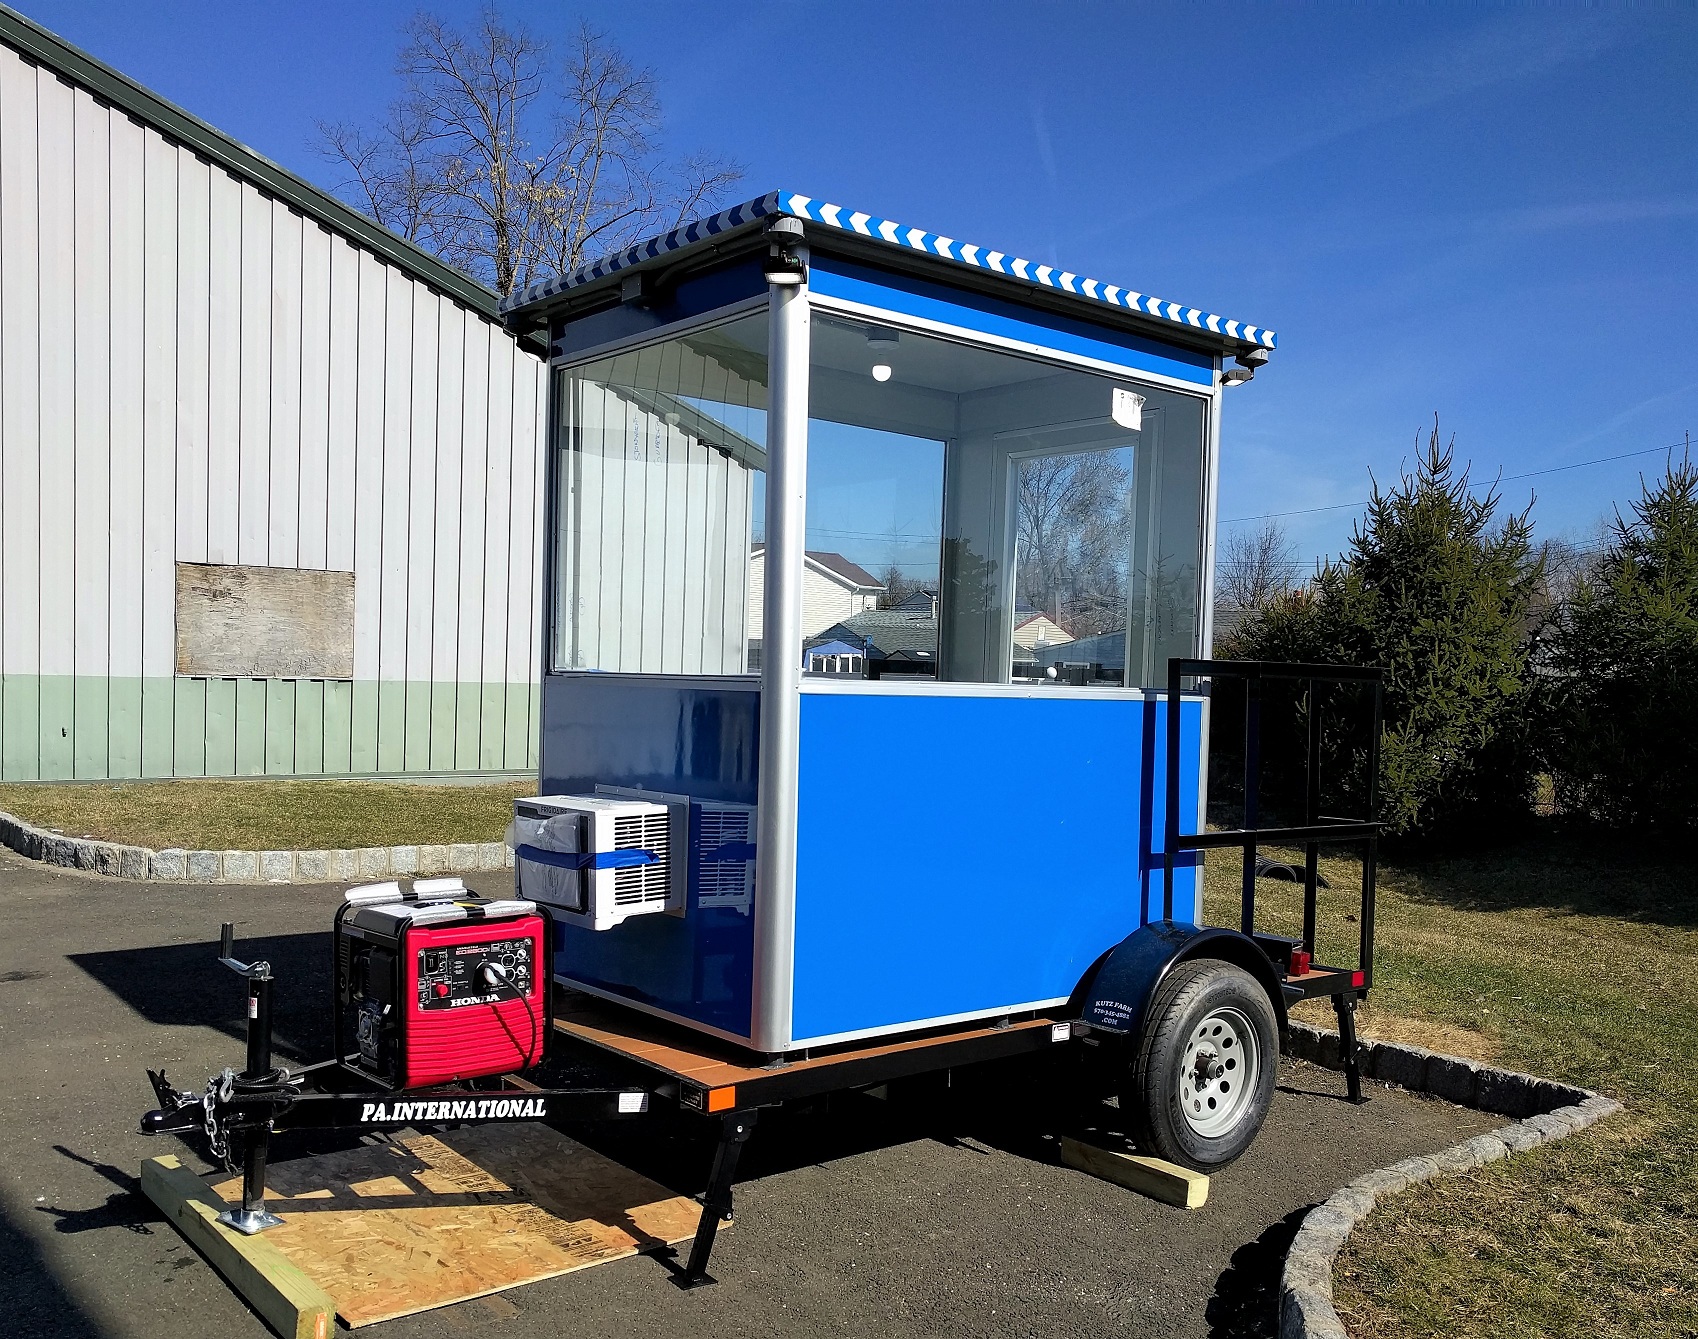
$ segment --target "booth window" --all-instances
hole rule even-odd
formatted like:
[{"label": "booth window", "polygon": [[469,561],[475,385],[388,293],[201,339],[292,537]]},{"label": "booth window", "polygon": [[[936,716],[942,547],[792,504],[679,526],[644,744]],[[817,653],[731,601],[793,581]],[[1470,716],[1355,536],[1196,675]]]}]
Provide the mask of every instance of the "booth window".
[{"label": "booth window", "polygon": [[803,671],[844,676],[847,653],[861,656],[857,678],[911,677],[959,682],[1160,687],[1168,656],[1199,654],[1205,451],[1205,401],[1125,377],[1099,374],[824,312],[814,313],[811,342],[807,541],[810,553],[877,575],[876,607],[823,623],[824,607],[804,622]]},{"label": "booth window", "polygon": [[759,664],[758,600],[751,560],[763,525],[768,318],[763,312],[555,373],[558,415],[553,665],[556,670],[593,670],[632,673],[740,674]]}]

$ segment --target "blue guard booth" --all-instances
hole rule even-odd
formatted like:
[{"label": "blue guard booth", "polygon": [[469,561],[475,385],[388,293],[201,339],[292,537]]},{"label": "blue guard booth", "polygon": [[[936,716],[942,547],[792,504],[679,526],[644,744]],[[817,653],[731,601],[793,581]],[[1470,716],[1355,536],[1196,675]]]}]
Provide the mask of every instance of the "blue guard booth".
[{"label": "blue guard booth", "polygon": [[[795,194],[779,191],[517,295],[507,305],[514,328],[546,333],[551,358],[540,796],[516,806],[519,888],[555,909],[559,981],[770,1055],[1066,1003],[1103,954],[1162,911],[1167,661],[1207,653],[1221,395],[1267,358],[1272,332]],[[1179,754],[1184,827],[1202,823],[1206,701],[1184,701]],[[1199,872],[1190,853],[1176,876],[1174,920],[1201,922]]]}]

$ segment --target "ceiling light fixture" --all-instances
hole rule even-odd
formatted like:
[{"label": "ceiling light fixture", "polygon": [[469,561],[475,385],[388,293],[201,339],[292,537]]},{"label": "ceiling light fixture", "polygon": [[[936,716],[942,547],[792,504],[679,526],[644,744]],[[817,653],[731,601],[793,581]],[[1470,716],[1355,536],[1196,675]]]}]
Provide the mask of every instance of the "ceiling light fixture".
[{"label": "ceiling light fixture", "polygon": [[888,381],[892,375],[892,367],[887,364],[882,363],[873,365],[871,372],[874,380],[882,383]]}]

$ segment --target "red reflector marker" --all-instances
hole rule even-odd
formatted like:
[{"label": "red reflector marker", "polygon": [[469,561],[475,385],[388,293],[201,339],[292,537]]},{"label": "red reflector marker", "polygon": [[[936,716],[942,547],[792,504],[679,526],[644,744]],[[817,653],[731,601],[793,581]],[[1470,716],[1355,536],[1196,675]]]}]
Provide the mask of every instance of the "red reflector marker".
[{"label": "red reflector marker", "polygon": [[1305,975],[1310,971],[1312,963],[1312,954],[1308,951],[1300,948],[1296,948],[1291,951],[1289,970],[1290,975],[1295,976]]},{"label": "red reflector marker", "polygon": [[1361,987],[1365,985],[1365,971],[1357,970],[1352,973],[1351,978],[1351,983],[1352,987]]}]

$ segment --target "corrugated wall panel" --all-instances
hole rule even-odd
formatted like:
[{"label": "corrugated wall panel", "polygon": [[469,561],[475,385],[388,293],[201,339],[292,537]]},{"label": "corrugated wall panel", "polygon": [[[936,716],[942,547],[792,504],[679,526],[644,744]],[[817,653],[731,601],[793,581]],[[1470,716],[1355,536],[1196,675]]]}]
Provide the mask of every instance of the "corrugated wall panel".
[{"label": "corrugated wall panel", "polygon": [[76,421],[66,407],[76,405],[75,348],[76,306],[66,299],[76,286],[74,94],[70,87],[43,71],[36,81],[38,124],[38,251],[40,302],[38,306],[39,387],[40,503],[53,522],[42,526],[39,548],[40,775],[46,779],[65,779],[73,775],[76,592]]},{"label": "corrugated wall panel", "polygon": [[[301,566],[300,549],[302,470],[301,445],[303,285],[303,217],[280,202],[271,200],[271,285],[269,297],[270,367],[268,450],[268,541],[265,565],[288,568]],[[322,304],[310,314],[315,325],[321,323],[325,312]]]},{"label": "corrugated wall panel", "polygon": [[142,773],[142,726],[144,553],[143,544],[145,452],[144,413],[146,364],[145,317],[145,186],[146,140],[141,126],[116,109],[107,109],[110,197],[109,441],[110,467],[108,568],[106,773],[110,777],[139,777]]},{"label": "corrugated wall panel", "polygon": [[173,147],[156,136],[148,136],[145,149],[144,264],[144,365],[141,604],[142,632],[141,663],[142,684],[141,769],[145,776],[171,775],[175,743],[173,674],[174,666],[174,572],[178,493],[176,461],[176,389],[178,382],[178,253],[179,155]]},{"label": "corrugated wall panel", "polygon": [[0,588],[0,775],[30,780],[41,776],[40,656],[41,420],[39,409],[40,373],[37,108],[36,71],[7,50],[0,49]]},{"label": "corrugated wall panel", "polygon": [[[60,78],[0,48],[0,778],[30,778],[499,769],[534,765],[543,366],[495,325]],[[175,673],[176,563],[243,563],[355,572],[354,681],[178,677]]]}]

